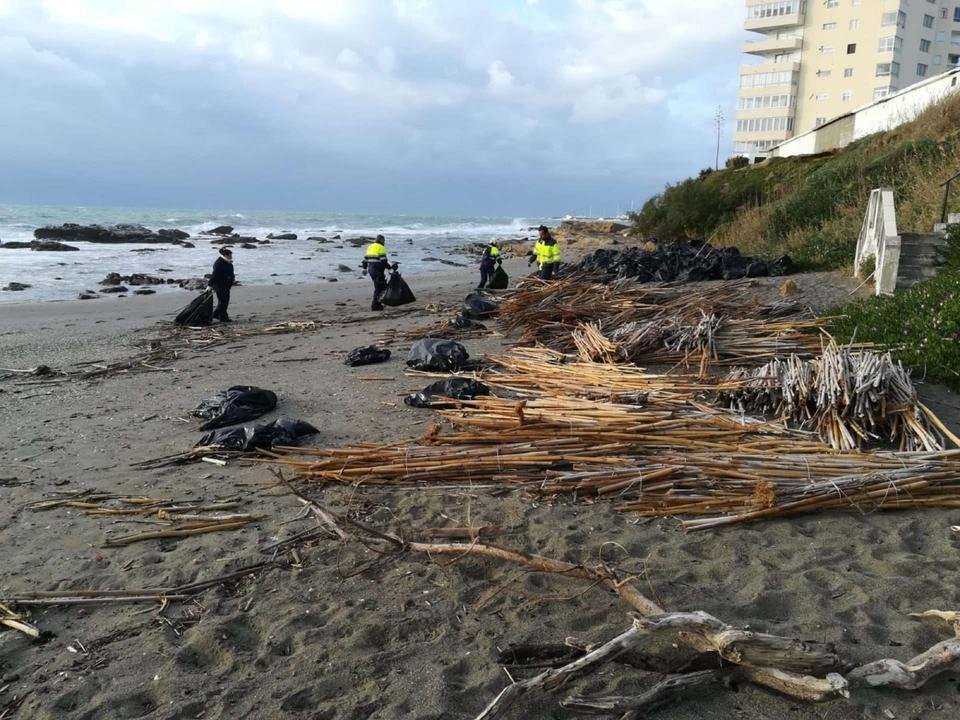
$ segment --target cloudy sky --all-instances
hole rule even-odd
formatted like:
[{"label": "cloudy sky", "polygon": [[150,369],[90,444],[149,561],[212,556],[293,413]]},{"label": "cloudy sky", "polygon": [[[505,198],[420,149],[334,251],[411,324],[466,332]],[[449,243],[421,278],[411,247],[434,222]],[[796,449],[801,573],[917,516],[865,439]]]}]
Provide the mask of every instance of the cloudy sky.
[{"label": "cloudy sky", "polygon": [[[227,208],[441,214],[535,215],[571,212],[606,214],[642,201],[665,184],[713,163],[715,147],[713,116],[719,104],[732,119],[744,10],[739,0],[0,0],[0,202],[105,206]],[[729,152],[732,121],[726,122],[722,152]]]}]

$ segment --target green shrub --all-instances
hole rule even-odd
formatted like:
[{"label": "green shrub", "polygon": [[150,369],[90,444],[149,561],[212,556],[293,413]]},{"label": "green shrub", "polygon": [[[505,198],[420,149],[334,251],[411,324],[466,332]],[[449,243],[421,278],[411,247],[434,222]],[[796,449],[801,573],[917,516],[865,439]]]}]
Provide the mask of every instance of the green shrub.
[{"label": "green shrub", "polygon": [[744,156],[732,156],[727,159],[724,166],[728,169],[740,169],[748,167],[750,163],[749,159]]},{"label": "green shrub", "polygon": [[949,263],[937,277],[886,297],[874,297],[838,308],[830,314],[843,316],[834,323],[832,331],[839,342],[872,342],[892,350],[895,356],[914,369],[918,375],[932,381],[941,382],[960,391],[960,233],[955,226],[950,234],[947,257]]}]

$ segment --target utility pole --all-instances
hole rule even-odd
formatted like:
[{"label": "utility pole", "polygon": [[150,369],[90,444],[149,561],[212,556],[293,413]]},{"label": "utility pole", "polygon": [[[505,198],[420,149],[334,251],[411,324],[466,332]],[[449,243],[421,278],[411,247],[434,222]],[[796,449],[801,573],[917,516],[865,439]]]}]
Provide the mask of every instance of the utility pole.
[{"label": "utility pole", "polygon": [[719,170],[719,166],[720,144],[722,131],[725,120],[725,116],[723,112],[722,108],[719,104],[714,118],[714,122],[716,126],[717,132],[716,157],[715,164],[715,170]]}]

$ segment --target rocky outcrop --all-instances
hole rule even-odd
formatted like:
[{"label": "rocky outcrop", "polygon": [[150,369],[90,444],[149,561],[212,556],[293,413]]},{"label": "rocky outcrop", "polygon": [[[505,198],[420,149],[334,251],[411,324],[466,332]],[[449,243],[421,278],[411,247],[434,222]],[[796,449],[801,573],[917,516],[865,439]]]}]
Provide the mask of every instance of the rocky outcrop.
[{"label": "rocky outcrop", "polygon": [[11,282],[2,288],[2,291],[9,291],[13,292],[18,291],[23,291],[32,287],[31,285],[22,283],[15,282]]},{"label": "rocky outcrop", "polygon": [[271,233],[267,235],[267,239],[276,240],[296,240],[298,236],[294,233],[287,233],[275,234]]},{"label": "rocky outcrop", "polygon": [[78,251],[77,247],[72,246],[53,240],[35,240],[28,242],[23,242],[13,241],[0,244],[0,249],[30,249],[36,251]]},{"label": "rocky outcrop", "polygon": [[122,285],[117,285],[104,288],[101,292],[109,294],[112,293],[126,293],[130,291],[126,286]]},{"label": "rocky outcrop", "polygon": [[233,233],[234,229],[232,226],[225,225],[219,226],[209,231],[205,231],[205,234],[220,235],[229,235]]},{"label": "rocky outcrop", "polygon": [[167,243],[185,245],[184,239],[188,234],[176,229],[154,231],[141,225],[128,224],[104,225],[81,225],[74,223],[67,223],[59,226],[47,226],[35,229],[34,236],[37,240],[49,240],[115,244],[122,243]]}]

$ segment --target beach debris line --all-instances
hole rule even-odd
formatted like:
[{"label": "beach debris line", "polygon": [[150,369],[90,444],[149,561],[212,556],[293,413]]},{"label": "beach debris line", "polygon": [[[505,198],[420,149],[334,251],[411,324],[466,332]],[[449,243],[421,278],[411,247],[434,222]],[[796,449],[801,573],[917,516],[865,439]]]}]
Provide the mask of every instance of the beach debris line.
[{"label": "beach debris line", "polygon": [[852,450],[883,442],[891,443],[902,450],[941,450],[951,442],[960,448],[960,440],[919,400],[908,370],[889,354],[841,347],[831,340],[819,356],[804,360],[794,355],[775,359],[754,370],[736,368],[728,375],[728,379],[741,384],[736,390],[720,392],[719,401],[737,412],[777,416],[802,428],[813,430],[836,450]]},{"label": "beach debris line", "polygon": [[277,405],[277,397],[274,392],[252,386],[236,385],[203,400],[191,413],[194,416],[206,420],[199,429],[208,430],[241,423],[257,418],[275,409]]},{"label": "beach debris line", "polygon": [[20,614],[13,611],[5,605],[0,602],[0,626],[12,629],[22,633],[34,639],[39,638],[41,633],[36,627],[27,622],[25,618]]},{"label": "beach debris line", "polygon": [[[442,408],[451,406],[450,401],[464,400],[489,395],[490,391],[487,386],[475,380],[461,377],[452,377],[436,381],[422,390],[404,397],[404,403],[409,406],[421,408]],[[454,401],[453,406],[458,405]]]}]

